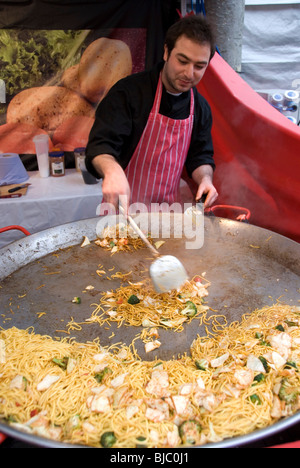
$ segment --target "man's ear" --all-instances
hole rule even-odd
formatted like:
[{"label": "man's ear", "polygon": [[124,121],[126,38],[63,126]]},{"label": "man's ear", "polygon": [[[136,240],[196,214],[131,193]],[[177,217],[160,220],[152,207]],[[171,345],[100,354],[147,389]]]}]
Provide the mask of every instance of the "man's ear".
[{"label": "man's ear", "polygon": [[168,60],[169,56],[169,52],[166,43],[164,46],[164,51],[163,60],[166,62]]}]

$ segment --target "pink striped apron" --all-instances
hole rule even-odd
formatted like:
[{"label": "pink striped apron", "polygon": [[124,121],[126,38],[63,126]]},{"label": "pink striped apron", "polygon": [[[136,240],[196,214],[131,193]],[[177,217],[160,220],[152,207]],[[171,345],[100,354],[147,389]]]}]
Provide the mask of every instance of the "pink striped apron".
[{"label": "pink striped apron", "polygon": [[183,120],[175,120],[167,117],[159,113],[161,99],[163,86],[160,75],[153,106],[146,125],[140,140],[130,161],[125,171],[131,190],[131,203],[143,203],[148,206],[152,203],[159,203],[166,202],[170,204],[180,201],[179,188],[181,175],[188,152],[193,127],[194,117],[194,95],[191,89],[190,110],[190,114],[188,118]]}]

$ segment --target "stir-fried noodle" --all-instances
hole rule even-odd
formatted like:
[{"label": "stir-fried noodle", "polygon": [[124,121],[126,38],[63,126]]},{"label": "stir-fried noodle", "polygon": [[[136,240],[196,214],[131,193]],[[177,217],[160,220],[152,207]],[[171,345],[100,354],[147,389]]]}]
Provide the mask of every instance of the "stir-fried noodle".
[{"label": "stir-fried noodle", "polygon": [[137,357],[133,342],[129,347],[121,345],[103,349],[99,342],[81,343],[64,339],[56,341],[49,337],[35,334],[33,329],[23,330],[13,328],[0,332],[0,416],[10,424],[27,432],[74,444],[82,444],[92,446],[134,447],[143,445],[149,447],[174,447],[193,444],[205,444],[248,433],[256,429],[265,427],[299,410],[300,376],[300,313],[299,308],[276,304],[243,317],[241,322],[224,327],[216,334],[195,339],[191,347],[191,354],[167,361],[143,361]]}]

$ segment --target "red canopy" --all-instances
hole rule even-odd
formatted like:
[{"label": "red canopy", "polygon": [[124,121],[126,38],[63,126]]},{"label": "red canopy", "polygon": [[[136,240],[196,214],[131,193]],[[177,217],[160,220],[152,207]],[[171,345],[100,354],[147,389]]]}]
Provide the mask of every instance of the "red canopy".
[{"label": "red canopy", "polygon": [[213,135],[216,165],[215,184],[219,193],[218,204],[225,204],[243,206],[251,211],[251,223],[274,231],[300,242],[300,128],[285,117],[257,93],[220,57],[217,53],[212,60],[199,87],[199,91],[209,102],[213,115]]}]

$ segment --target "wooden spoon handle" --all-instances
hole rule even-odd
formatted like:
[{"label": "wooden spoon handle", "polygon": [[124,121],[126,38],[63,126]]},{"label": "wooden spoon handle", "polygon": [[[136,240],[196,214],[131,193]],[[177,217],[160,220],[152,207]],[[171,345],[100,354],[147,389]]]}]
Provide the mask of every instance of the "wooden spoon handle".
[{"label": "wooden spoon handle", "polygon": [[128,215],[126,215],[124,210],[120,203],[119,208],[120,212],[124,215],[134,230],[139,236],[147,246],[154,254],[158,256],[160,254],[159,253],[152,245],[144,234],[137,225],[131,216],[127,214]]}]

